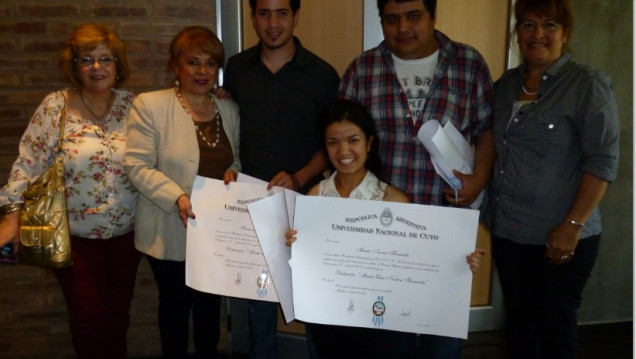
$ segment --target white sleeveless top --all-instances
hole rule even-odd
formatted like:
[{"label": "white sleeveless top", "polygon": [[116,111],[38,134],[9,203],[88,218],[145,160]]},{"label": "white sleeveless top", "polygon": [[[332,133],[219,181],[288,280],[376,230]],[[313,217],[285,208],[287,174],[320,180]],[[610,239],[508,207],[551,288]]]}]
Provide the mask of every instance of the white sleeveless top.
[{"label": "white sleeveless top", "polygon": [[[387,184],[379,180],[372,172],[367,170],[367,173],[362,181],[350,194],[348,198],[370,200],[383,201],[386,193]],[[319,183],[319,191],[318,195],[332,197],[341,197],[336,188],[334,180],[337,174],[336,170],[329,178],[324,180]]]}]

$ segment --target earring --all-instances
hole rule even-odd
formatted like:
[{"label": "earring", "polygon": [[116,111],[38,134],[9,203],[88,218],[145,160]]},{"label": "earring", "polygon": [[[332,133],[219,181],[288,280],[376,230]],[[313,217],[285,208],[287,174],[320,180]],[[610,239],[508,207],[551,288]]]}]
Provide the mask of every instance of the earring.
[{"label": "earring", "polygon": [[175,87],[179,87],[180,85],[180,83],[178,79],[176,79],[174,83],[175,85]]}]

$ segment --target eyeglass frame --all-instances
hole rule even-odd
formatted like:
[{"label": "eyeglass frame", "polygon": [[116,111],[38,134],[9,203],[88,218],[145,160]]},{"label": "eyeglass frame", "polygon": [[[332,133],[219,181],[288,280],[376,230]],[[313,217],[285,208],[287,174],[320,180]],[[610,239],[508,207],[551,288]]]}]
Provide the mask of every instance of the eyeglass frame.
[{"label": "eyeglass frame", "polygon": [[[84,67],[93,67],[96,61],[97,62],[98,62],[101,67],[105,64],[103,63],[110,64],[116,64],[116,63],[119,59],[115,56],[104,56],[97,58],[95,58],[91,56],[85,56],[80,58],[76,57],[72,60],[78,65]],[[89,59],[93,60],[90,63],[86,62],[86,63],[82,61],[85,60],[89,60]]]}]

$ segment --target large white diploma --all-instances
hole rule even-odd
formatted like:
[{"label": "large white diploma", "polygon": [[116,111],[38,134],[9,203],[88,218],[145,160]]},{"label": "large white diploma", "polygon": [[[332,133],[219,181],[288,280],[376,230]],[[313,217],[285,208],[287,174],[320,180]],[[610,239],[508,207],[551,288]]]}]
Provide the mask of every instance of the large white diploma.
[{"label": "large white diploma", "polygon": [[291,256],[291,248],[285,245],[285,238],[284,233],[292,227],[293,215],[293,210],[298,193],[285,189],[284,192],[277,193],[267,198],[248,204],[250,215],[268,265],[273,280],[276,284],[276,289],[284,317],[287,323],[294,319],[293,306],[293,296],[291,284],[291,269],[288,262]]},{"label": "large white diploma", "polygon": [[388,202],[306,196],[296,198],[294,226],[298,231],[298,239],[292,246],[291,260],[294,312],[296,319],[314,323],[386,329],[463,338],[467,338],[472,274],[464,258],[475,249],[479,211],[473,210]]},{"label": "large white diploma", "polygon": [[194,183],[191,202],[196,218],[188,221],[186,256],[186,284],[196,290],[221,295],[275,302],[279,301],[272,278],[255,232],[247,208],[247,204],[265,198],[275,192],[266,190],[267,184],[259,184],[235,182],[225,185],[223,181],[197,176]]}]

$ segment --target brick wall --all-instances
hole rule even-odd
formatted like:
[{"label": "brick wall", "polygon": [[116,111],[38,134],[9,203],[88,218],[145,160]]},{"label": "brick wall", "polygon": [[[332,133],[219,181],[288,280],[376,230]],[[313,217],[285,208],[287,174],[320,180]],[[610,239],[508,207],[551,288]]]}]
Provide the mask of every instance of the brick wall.
[{"label": "brick wall", "polygon": [[[16,158],[18,141],[35,109],[46,94],[68,85],[57,68],[58,55],[72,27],[81,22],[100,22],[111,26],[127,45],[132,77],[123,87],[137,93],[168,87],[174,77],[166,71],[167,51],[170,40],[182,27],[195,24],[215,28],[215,1],[175,0],[86,0],[79,2],[38,0],[16,1],[0,0],[0,186],[5,184],[11,164]],[[53,275],[50,271],[19,265],[0,265],[0,358],[73,358],[64,300]],[[147,262],[143,259],[139,269],[135,295],[132,306],[129,336],[129,357],[145,357],[158,356],[160,352],[156,320],[157,300],[156,286]]]},{"label": "brick wall", "polygon": [[98,1],[86,0],[81,2],[34,0],[18,2],[0,0],[0,184],[6,183],[8,172],[17,152],[17,143],[30,117],[45,95],[68,85],[57,67],[58,56],[70,31],[76,24],[84,22],[98,22],[107,24],[115,30],[124,41],[128,49],[131,77],[124,87],[136,93],[162,88],[170,84],[174,76],[166,71],[167,52],[170,40],[182,27],[195,24],[215,28],[214,0],[197,1],[191,0],[120,0]]}]

